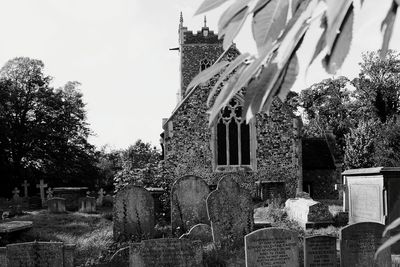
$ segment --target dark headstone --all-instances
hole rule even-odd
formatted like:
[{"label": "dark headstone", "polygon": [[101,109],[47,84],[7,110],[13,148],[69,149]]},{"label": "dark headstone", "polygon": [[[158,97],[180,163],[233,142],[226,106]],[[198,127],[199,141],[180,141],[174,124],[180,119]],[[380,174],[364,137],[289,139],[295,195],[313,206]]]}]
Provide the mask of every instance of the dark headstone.
[{"label": "dark headstone", "polygon": [[66,201],[64,198],[60,198],[57,197],[49,199],[48,198],[47,203],[48,211],[52,213],[61,213],[66,212]]},{"label": "dark headstone", "polygon": [[79,199],[79,212],[86,213],[92,213],[96,212],[96,198],[94,197],[84,197]]},{"label": "dark headstone", "polygon": [[336,237],[328,236],[314,236],[305,238],[304,243],[304,259],[305,267],[337,267],[337,262],[336,241]]},{"label": "dark headstone", "polygon": [[298,232],[285,229],[272,227],[270,228],[257,230],[245,236],[245,247],[246,267],[276,266],[285,267],[294,267],[299,266],[298,237]]},{"label": "dark headstone", "polygon": [[384,241],[382,236],[385,226],[379,223],[367,222],[358,223],[342,228],[340,234],[341,266],[358,267],[387,267],[391,266],[391,254],[390,247],[381,253],[376,262],[374,259],[374,253]]},{"label": "dark headstone", "polygon": [[41,209],[42,207],[42,202],[40,197],[38,196],[31,196],[33,197],[29,197],[28,204],[30,209]]},{"label": "dark headstone", "polygon": [[183,239],[170,239],[157,239],[145,240],[140,243],[134,243],[130,245],[130,253],[129,260],[130,266],[141,267],[203,267],[202,258],[202,249],[200,241],[194,241]]},{"label": "dark headstone", "polygon": [[66,201],[66,209],[69,211],[77,211],[79,207],[79,199],[82,197],[86,197],[86,194],[88,190],[88,187],[57,187],[53,189],[53,197],[57,197],[64,198]]},{"label": "dark headstone", "polygon": [[200,223],[210,224],[207,216],[206,199],[210,192],[207,184],[202,178],[194,176],[185,176],[175,181],[171,189],[171,224],[173,233],[178,235],[178,236],[188,231],[193,226]]}]

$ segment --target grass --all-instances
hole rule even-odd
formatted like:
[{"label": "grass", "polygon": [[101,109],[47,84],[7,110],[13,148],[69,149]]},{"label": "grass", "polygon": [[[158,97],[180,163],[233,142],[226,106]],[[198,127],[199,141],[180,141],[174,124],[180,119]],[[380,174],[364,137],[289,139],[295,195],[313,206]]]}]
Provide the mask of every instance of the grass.
[{"label": "grass", "polygon": [[71,212],[60,214],[52,214],[47,212],[47,210],[42,210],[38,211],[32,211],[22,216],[11,218],[15,220],[33,221],[34,227],[28,231],[21,234],[13,242],[47,241],[57,241],[76,245],[75,254],[75,263],[77,266],[86,264],[92,262],[97,262],[101,256],[113,245],[112,232],[112,221],[108,220],[110,210],[101,211],[97,214],[87,214],[75,212]]}]

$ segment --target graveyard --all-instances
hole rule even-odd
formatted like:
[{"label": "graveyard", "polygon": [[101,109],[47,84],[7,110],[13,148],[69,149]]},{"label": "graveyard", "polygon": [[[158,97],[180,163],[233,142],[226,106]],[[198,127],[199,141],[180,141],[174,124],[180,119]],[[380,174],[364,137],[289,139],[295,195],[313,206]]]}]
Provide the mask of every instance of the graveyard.
[{"label": "graveyard", "polygon": [[[39,0],[40,6],[32,12],[19,4],[9,5],[10,14],[23,10],[22,22],[26,32],[7,14],[1,14],[16,33],[25,32],[32,41],[29,46],[15,35],[4,44],[4,53],[15,56],[2,64],[0,72],[0,267],[339,267],[400,267],[400,54],[395,48],[400,37],[394,29],[399,0],[387,0],[383,8],[373,1],[277,0],[210,0],[162,3],[151,13],[146,10],[148,3],[122,1],[118,4],[98,0],[96,13],[91,5],[63,2],[53,5]],[[373,37],[366,38],[379,27],[379,47],[371,47]],[[49,33],[33,38],[31,26]],[[32,55],[42,55],[47,62],[18,54],[23,52]],[[144,28],[126,29],[133,21]],[[381,15],[382,19],[368,20],[373,12]],[[78,46],[59,34],[80,41]],[[12,50],[20,45],[35,50]],[[134,93],[128,96],[120,93],[128,89]],[[173,11],[176,16],[173,23],[168,19]],[[64,79],[75,76],[84,82]],[[214,10],[225,10],[215,18]],[[43,17],[45,22],[39,24],[37,17]],[[54,28],[44,28],[54,21]]]}]

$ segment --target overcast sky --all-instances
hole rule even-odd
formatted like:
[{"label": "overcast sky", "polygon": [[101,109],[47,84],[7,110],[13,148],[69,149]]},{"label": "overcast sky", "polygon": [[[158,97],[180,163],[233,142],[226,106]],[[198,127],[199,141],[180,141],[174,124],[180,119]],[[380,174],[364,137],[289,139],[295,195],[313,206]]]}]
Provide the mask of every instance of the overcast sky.
[{"label": "overcast sky", "polygon": [[[139,139],[158,146],[162,119],[170,115],[176,104],[176,93],[179,87],[179,61],[178,52],[168,50],[179,45],[177,32],[180,10],[184,15],[184,24],[191,30],[199,30],[203,24],[203,16],[193,17],[193,13],[200,4],[202,0],[170,0],[166,1],[122,0],[2,0],[0,4],[0,21],[2,42],[0,42],[0,65],[17,56],[25,56],[42,60],[46,67],[46,74],[54,77],[53,84],[56,88],[70,81],[78,81],[82,84],[81,89],[87,104],[88,121],[96,135],[89,140],[98,147],[108,144],[110,148],[125,148]],[[379,48],[379,23],[384,16],[390,1],[370,1],[363,14],[357,16],[363,23],[356,34],[352,49],[345,66],[339,74],[354,78],[357,72],[361,51]],[[306,82],[300,78],[294,89],[298,91],[313,83],[330,76],[323,73],[318,61],[309,71]],[[251,41],[249,22],[236,42],[239,50],[254,52],[254,45]],[[208,26],[215,30],[221,8],[207,15]],[[391,47],[400,48],[400,26],[397,19]]]}]

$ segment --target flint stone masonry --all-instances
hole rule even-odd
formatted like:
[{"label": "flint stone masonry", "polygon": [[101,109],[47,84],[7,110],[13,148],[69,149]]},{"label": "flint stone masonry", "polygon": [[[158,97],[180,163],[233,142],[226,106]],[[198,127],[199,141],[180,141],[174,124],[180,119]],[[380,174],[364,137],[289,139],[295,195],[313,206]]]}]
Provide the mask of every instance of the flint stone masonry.
[{"label": "flint stone masonry", "polygon": [[314,236],[305,238],[304,243],[304,266],[307,267],[337,267],[337,260],[336,241],[336,237],[328,236]]},{"label": "flint stone masonry", "polygon": [[58,198],[57,197],[47,200],[47,204],[48,210],[50,213],[61,213],[66,212],[66,200],[63,198]]},{"label": "flint stone masonry", "polygon": [[212,231],[211,227],[207,224],[198,224],[194,226],[193,226],[188,233],[182,235],[180,238],[184,238],[192,240],[199,240],[203,243],[211,243],[213,240],[212,235]]},{"label": "flint stone masonry", "polygon": [[80,198],[79,201],[80,205],[79,212],[88,213],[92,213],[96,212],[96,198],[94,197],[82,197],[84,198]]},{"label": "flint stone masonry", "polygon": [[329,211],[328,206],[319,202],[315,201],[311,199],[299,198],[294,199],[288,199],[285,203],[285,207],[287,214],[289,218],[296,221],[305,229],[312,225],[316,225],[329,224],[333,223],[333,219],[332,215]]},{"label": "flint stone masonry", "polygon": [[131,185],[118,192],[115,199],[113,218],[113,234],[115,240],[131,240],[132,236],[135,239],[140,239],[152,237],[154,232],[155,217],[154,212],[154,200],[150,193],[142,187]]},{"label": "flint stone masonry", "polygon": [[[61,267],[74,267],[74,253],[75,245],[64,244],[61,242],[30,242],[28,243],[10,244],[5,247],[0,249],[0,261],[2,267],[21,267],[38,266]],[[5,260],[6,265],[3,264]]]},{"label": "flint stone masonry", "polygon": [[245,249],[246,267],[259,267],[268,266],[291,267],[299,266],[298,236],[297,232],[285,229],[272,227],[267,229],[260,229],[245,236]]},{"label": "flint stone masonry", "polygon": [[159,239],[145,240],[140,243],[134,243],[130,245],[129,266],[132,267],[164,267],[168,266],[181,267],[202,267],[203,265],[202,261],[203,253],[200,241],[194,241],[182,239],[165,238],[167,239]]},{"label": "flint stone masonry", "polygon": [[367,222],[358,223],[344,227],[340,231],[341,267],[345,267],[349,266],[354,267],[391,267],[391,252],[389,248],[381,252],[376,261],[374,261],[374,253],[384,241],[382,236],[385,226],[379,223]]},{"label": "flint stone masonry", "polygon": [[178,236],[188,231],[193,226],[199,223],[209,224],[209,222],[207,213],[206,200],[210,192],[209,188],[205,181],[202,178],[194,176],[184,176],[176,181],[172,186],[171,191],[171,224],[173,233],[178,235]]},{"label": "flint stone masonry", "polygon": [[210,193],[207,199],[207,210],[211,224],[214,242],[225,249],[229,250],[233,248],[243,247],[243,237],[245,235],[253,230],[253,213],[252,200],[250,194],[246,189],[240,188],[238,184],[229,176],[224,176],[219,182],[216,190]]}]

